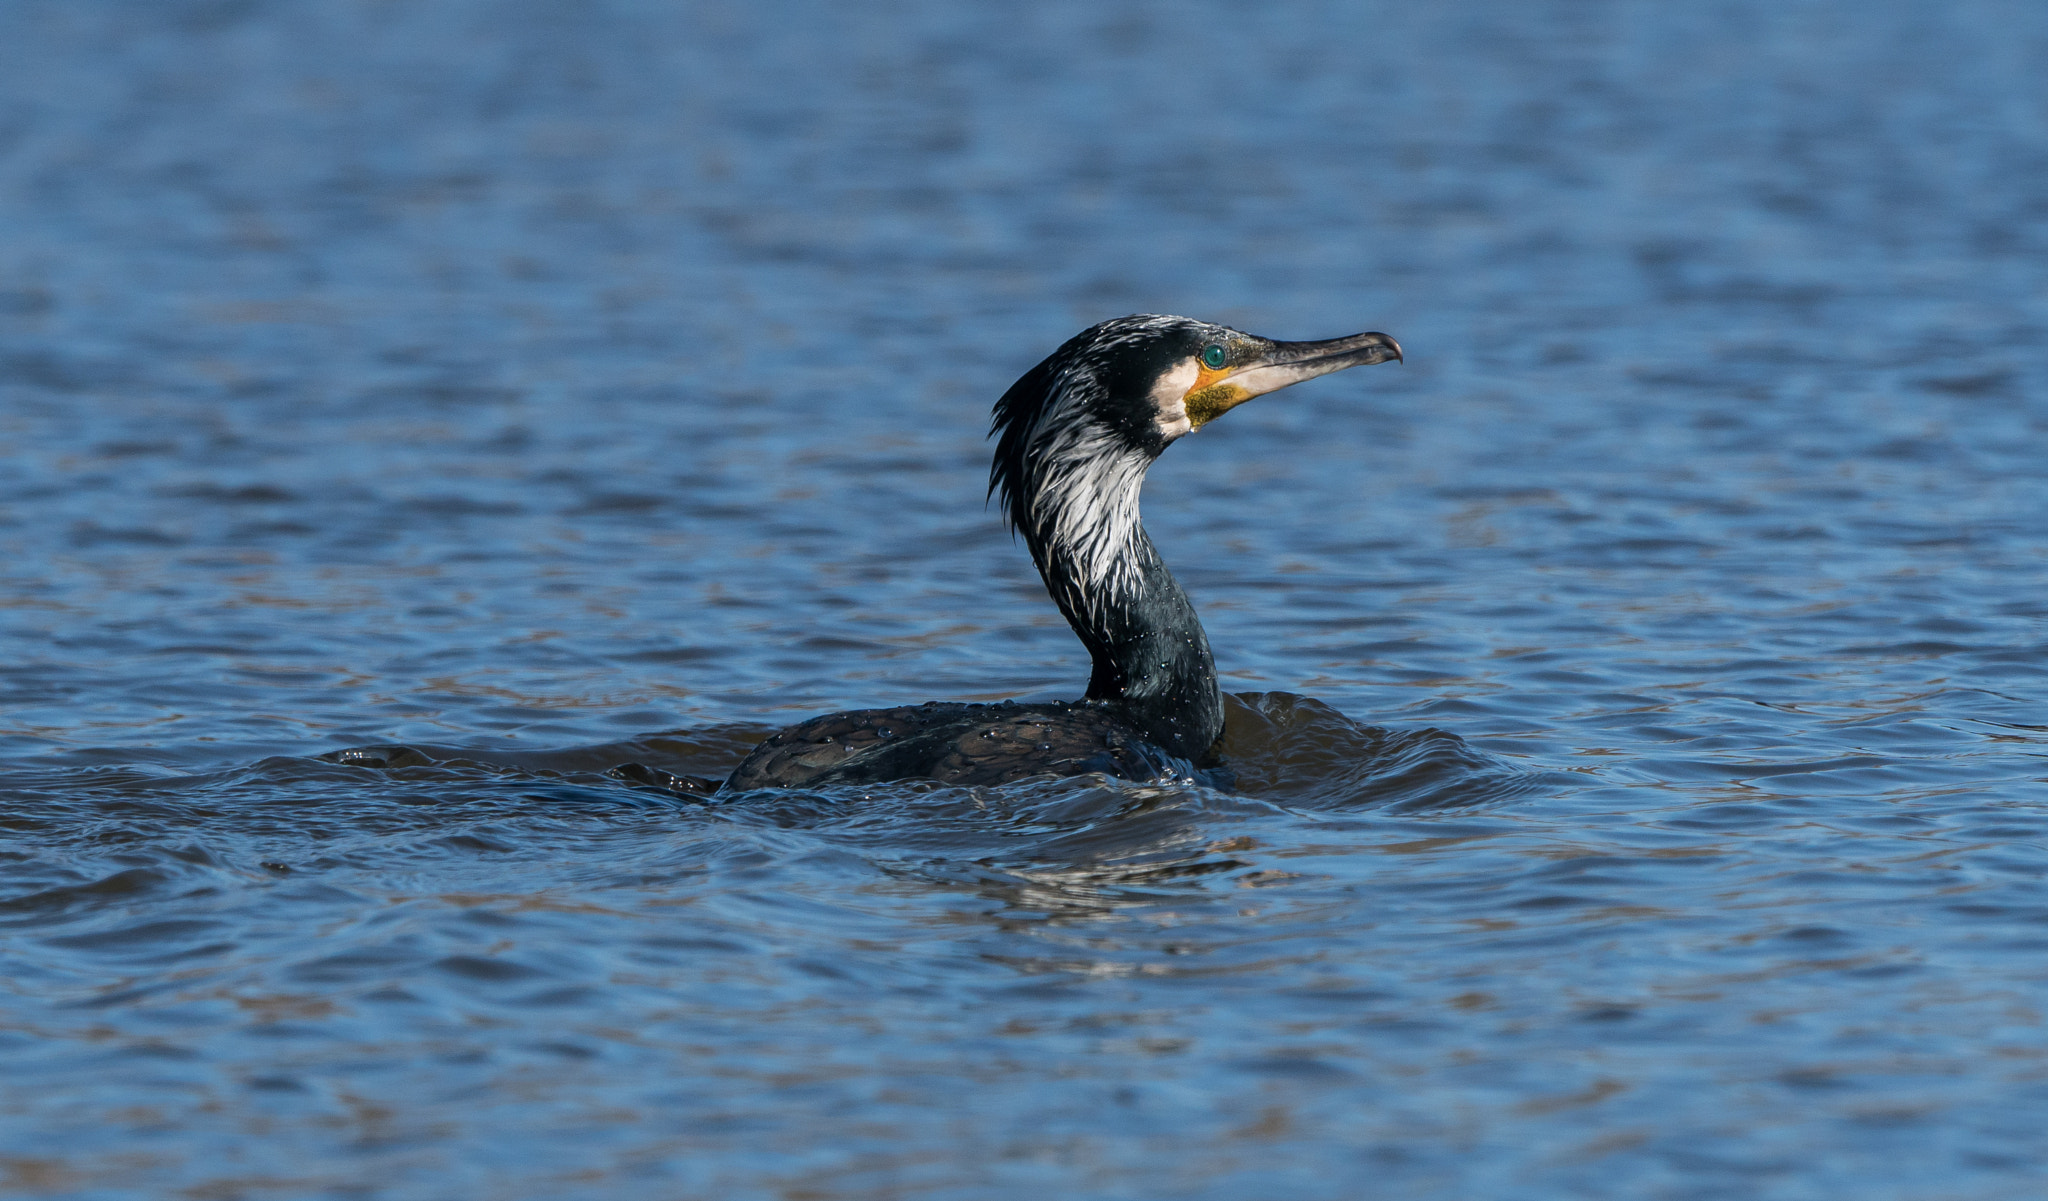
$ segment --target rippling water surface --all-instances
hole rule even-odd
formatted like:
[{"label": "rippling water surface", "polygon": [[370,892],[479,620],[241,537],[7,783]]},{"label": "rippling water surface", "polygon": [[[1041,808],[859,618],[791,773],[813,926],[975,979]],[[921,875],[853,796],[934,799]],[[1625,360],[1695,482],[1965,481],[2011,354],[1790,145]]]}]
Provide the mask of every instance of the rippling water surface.
[{"label": "rippling water surface", "polygon": [[[1007,5],[11,0],[0,26],[0,1194],[104,1198],[2026,1198],[2048,1171],[2048,707],[2048,281],[2048,7],[2018,2]],[[983,496],[988,405],[1017,374],[1082,325],[1128,311],[1186,312],[1285,339],[1390,330],[1410,360],[1318,381],[1240,409],[1163,459],[1145,496],[1150,529],[1202,608],[1227,684],[1240,793],[1089,778],[972,791],[921,786],[683,801],[605,777],[624,759],[715,775],[774,725],[835,707],[1076,694],[1088,665]],[[396,745],[380,769],[322,756]]]}]

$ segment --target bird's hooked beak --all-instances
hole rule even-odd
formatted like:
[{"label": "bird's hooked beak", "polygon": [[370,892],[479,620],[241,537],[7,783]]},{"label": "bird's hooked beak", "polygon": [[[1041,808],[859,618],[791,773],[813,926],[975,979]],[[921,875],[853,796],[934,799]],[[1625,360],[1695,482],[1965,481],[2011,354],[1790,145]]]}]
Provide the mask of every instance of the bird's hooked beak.
[{"label": "bird's hooked beak", "polygon": [[1356,366],[1403,359],[1401,348],[1394,338],[1380,332],[1367,332],[1341,338],[1309,342],[1276,342],[1255,340],[1221,368],[1211,369],[1204,363],[1182,400],[1190,425],[1195,429],[1248,399],[1290,386],[1307,379]]}]

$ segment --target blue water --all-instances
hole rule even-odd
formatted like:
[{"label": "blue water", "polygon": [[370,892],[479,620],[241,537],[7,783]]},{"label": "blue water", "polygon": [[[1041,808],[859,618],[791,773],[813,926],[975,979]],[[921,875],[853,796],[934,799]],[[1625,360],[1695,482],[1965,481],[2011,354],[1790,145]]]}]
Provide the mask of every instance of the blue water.
[{"label": "blue water", "polygon": [[[1994,1199],[2038,1197],[2048,1166],[2048,525],[2048,7],[2014,2],[1211,4],[880,5],[312,0],[5,0],[0,18],[0,1195],[79,1198],[867,1198]],[[1240,792],[1089,778],[968,791],[921,786],[680,801],[605,776],[620,761],[717,775],[773,726],[840,707],[1078,694],[1088,663],[984,495],[987,409],[1013,378],[1082,326],[1134,310],[1183,313],[1286,339],[1392,332],[1408,362],[1345,373],[1249,404],[1171,450],[1146,489],[1147,525],[1202,611],[1229,690]],[[415,749],[383,770],[320,758],[370,745]]]}]

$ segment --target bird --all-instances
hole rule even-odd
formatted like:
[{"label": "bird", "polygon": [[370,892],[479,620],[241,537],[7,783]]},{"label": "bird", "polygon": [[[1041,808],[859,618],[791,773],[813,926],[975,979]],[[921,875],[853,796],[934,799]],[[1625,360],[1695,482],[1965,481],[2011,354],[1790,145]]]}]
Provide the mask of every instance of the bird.
[{"label": "bird", "polygon": [[1140,521],[1139,494],[1148,470],[1168,447],[1256,396],[1346,368],[1403,359],[1400,344],[1384,333],[1368,332],[1323,341],[1283,342],[1183,316],[1138,314],[1102,321],[1069,339],[1011,385],[994,406],[989,436],[996,441],[988,492],[1028,549],[1048,592],[1090,655],[1092,667],[1086,694],[1078,701],[927,704],[827,714],[784,728],[759,743],[724,781],[674,775],[634,763],[611,769],[617,777],[686,794],[875,784],[922,778],[953,785],[997,785],[1031,777],[1100,774],[1140,781],[1196,777],[1219,766],[1224,710],[1211,647],[1192,603],[1168,569]]}]

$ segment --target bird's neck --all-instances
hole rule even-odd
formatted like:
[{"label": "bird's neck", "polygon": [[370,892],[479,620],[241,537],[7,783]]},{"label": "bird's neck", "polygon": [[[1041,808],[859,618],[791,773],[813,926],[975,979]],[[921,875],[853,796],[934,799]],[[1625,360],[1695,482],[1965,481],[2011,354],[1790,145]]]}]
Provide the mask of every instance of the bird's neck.
[{"label": "bird's neck", "polygon": [[1091,655],[1093,666],[1087,699],[1119,703],[1158,746],[1197,764],[1205,761],[1223,729],[1222,705],[1212,653],[1192,603],[1167,568],[1139,521],[1137,500],[1147,461],[1130,463],[1128,471],[1103,473],[1101,488],[1037,494],[1036,536],[1027,539],[1048,590]]}]

